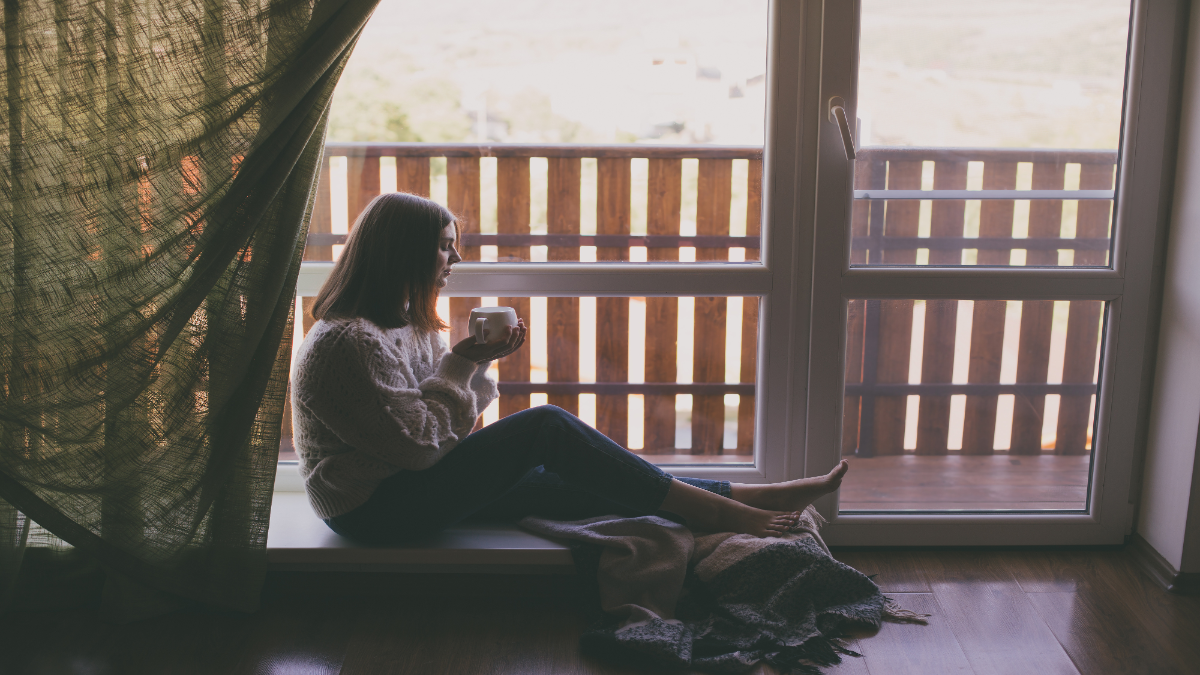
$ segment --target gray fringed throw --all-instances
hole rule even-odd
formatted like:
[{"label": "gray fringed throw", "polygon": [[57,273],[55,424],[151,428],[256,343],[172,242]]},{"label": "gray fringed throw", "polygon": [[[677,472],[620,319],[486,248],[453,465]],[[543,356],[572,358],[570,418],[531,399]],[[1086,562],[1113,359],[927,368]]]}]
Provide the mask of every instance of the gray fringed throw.
[{"label": "gray fringed throw", "polygon": [[851,632],[875,630],[883,620],[924,623],[923,616],[900,609],[866,576],[832,558],[816,531],[823,520],[810,506],[796,532],[776,539],[728,533],[695,535],[684,526],[659,517],[623,518],[610,515],[567,523],[526,517],[520,524],[528,530],[570,541],[581,578],[596,580],[600,606],[605,614],[581,637],[581,650],[590,656],[620,665],[696,670],[713,673],[745,673],[762,661],[784,673],[820,674],[819,667],[839,664],[843,655],[859,656],[840,642]]}]

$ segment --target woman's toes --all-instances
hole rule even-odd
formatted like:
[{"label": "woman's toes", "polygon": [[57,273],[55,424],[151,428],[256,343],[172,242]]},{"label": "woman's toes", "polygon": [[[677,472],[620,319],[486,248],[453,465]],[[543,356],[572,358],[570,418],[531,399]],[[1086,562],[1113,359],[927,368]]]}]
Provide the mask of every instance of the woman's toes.
[{"label": "woman's toes", "polygon": [[830,472],[829,476],[836,478],[841,478],[848,472],[849,466],[848,460],[842,459],[834,469]]},{"label": "woman's toes", "polygon": [[825,478],[828,484],[834,489],[840,486],[840,482],[847,473],[849,468],[849,463],[844,459],[839,462],[837,466],[827,474]]}]

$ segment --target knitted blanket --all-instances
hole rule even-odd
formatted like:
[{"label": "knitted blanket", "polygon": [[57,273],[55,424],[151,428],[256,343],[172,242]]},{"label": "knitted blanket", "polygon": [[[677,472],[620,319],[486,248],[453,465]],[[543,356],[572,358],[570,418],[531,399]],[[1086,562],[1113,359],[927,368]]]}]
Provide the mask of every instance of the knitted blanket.
[{"label": "knitted blanket", "polygon": [[569,540],[581,578],[596,580],[600,607],[605,613],[580,639],[583,653],[623,666],[685,669],[714,673],[746,673],[762,661],[786,673],[820,674],[819,667],[840,663],[842,654],[857,656],[839,641],[851,631],[878,629],[882,620],[924,623],[921,616],[897,608],[868,577],[832,558],[816,530],[824,521],[810,506],[796,531],[779,538],[760,538],[747,535],[692,533],[686,526],[658,517],[625,518],[605,516],[566,523],[526,517],[520,525],[545,536]]}]

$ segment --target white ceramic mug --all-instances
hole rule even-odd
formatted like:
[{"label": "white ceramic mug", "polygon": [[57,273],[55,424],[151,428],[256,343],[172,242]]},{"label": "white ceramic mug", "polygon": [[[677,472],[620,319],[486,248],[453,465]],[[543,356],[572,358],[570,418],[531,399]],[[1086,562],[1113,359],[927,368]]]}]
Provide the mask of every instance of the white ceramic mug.
[{"label": "white ceramic mug", "polygon": [[505,326],[511,326],[515,329],[518,325],[518,318],[514,309],[510,307],[480,307],[472,310],[470,316],[470,325],[477,344],[482,344],[486,342],[485,331],[493,336],[503,334]]}]

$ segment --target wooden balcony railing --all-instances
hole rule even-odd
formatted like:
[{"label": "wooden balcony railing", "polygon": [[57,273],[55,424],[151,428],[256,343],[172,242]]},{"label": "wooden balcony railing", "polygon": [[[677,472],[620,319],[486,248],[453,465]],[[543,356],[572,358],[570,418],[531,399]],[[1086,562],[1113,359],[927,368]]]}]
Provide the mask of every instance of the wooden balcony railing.
[{"label": "wooden balcony railing", "polygon": [[[1015,383],[1000,384],[1007,309],[1005,301],[975,301],[971,315],[968,383],[952,384],[956,346],[966,336],[956,336],[959,304],[956,300],[926,300],[923,335],[913,334],[914,301],[853,300],[849,301],[843,453],[864,456],[904,454],[907,396],[920,396],[915,454],[935,455],[948,453],[952,395],[966,395],[961,453],[993,454],[999,395],[1014,395],[1009,454],[1087,454],[1103,302],[1070,301],[1062,357],[1062,384],[1048,384],[1054,321],[1054,301],[1024,301],[1021,310]],[[1114,189],[1116,152],[1007,149],[873,148],[859,152],[854,187],[871,191],[921,190],[926,161],[933,163],[933,190],[966,190],[969,163],[982,162],[982,191],[1015,191],[1020,163],[1032,163],[1030,190],[1046,192],[1029,203],[1026,237],[1014,237],[1015,199],[989,199],[980,203],[977,237],[966,237],[967,200],[943,199],[932,201],[928,237],[920,237],[920,201],[856,199],[852,213],[852,264],[913,265],[920,249],[927,249],[928,264],[961,265],[964,249],[975,249],[979,265],[1009,265],[1013,250],[1025,250],[1025,265],[1060,265],[1059,250],[1072,250],[1074,266],[1104,266],[1108,261],[1113,201],[1106,197]],[[1046,395],[1060,396],[1052,448],[1042,448]],[[1063,197],[1086,197],[1077,202],[1074,238],[1063,238],[1064,199],[1053,198],[1056,191]],[[910,360],[915,351],[921,362],[920,384],[910,384]],[[1078,190],[1065,191],[1068,169],[1078,173]]]},{"label": "wooden balcony railing", "polygon": [[[744,249],[745,260],[759,259],[762,153],[758,147],[605,145],[329,144],[327,148],[304,259],[329,260],[346,235],[332,232],[330,157],[345,157],[348,223],[380,192],[380,157],[395,157],[396,189],[426,196],[431,195],[431,158],[445,158],[446,205],[467,223],[460,250],[465,260],[480,260],[481,246],[496,246],[499,260],[529,260],[531,246],[545,246],[548,261],[579,261],[582,247],[595,246],[596,261],[629,261],[632,247],[646,247],[646,261],[677,261],[684,247],[695,247],[695,261],[730,260],[730,249]],[[962,453],[992,453],[997,395],[1012,393],[1026,403],[1013,418],[1013,453],[1040,453],[1043,405],[1047,393],[1061,396],[1056,453],[1085,453],[1101,303],[1071,302],[1063,385],[1046,381],[1054,302],[1024,302],[1020,332],[1018,384],[999,384],[1005,318],[1004,301],[977,301],[972,317],[970,382],[952,384],[957,300],[927,301],[923,336],[912,335],[913,301],[851,301],[849,310],[843,451],[864,456],[902,453],[908,395],[920,395],[920,454],[946,454],[950,396],[966,394],[969,437],[965,433]],[[596,394],[596,427],[623,445],[627,439],[629,394],[644,395],[644,455],[747,455],[752,451],[758,310],[757,298],[747,298],[733,324],[741,324],[740,383],[725,383],[727,298],[696,298],[694,316],[693,383],[677,383],[679,300],[647,297],[645,335],[629,336],[629,298],[596,298],[596,383],[579,383],[579,298],[547,298],[547,382],[532,382],[528,349],[500,361],[501,417],[529,406],[531,394],[546,394],[549,402],[578,414],[578,394]],[[1015,190],[1019,163],[1032,163],[1032,189],[1040,191],[1029,209],[1027,237],[1014,237],[1014,199],[987,199],[980,208],[978,237],[967,237],[967,200],[936,198],[927,237],[920,232],[920,200],[858,198],[853,209],[851,261],[860,264],[916,264],[920,248],[931,264],[961,264],[964,250],[977,249],[977,264],[1009,264],[1011,251],[1024,249],[1027,265],[1058,265],[1060,249],[1074,251],[1074,265],[1106,265],[1111,201],[1093,191],[1113,189],[1114,152],[969,149],[873,148],[859,151],[855,186],[873,191],[920,190],[925,163],[933,162],[933,190],[966,190],[969,163],[983,162],[983,190]],[[546,232],[530,231],[531,158],[546,158]],[[496,157],[496,232],[481,232],[481,158]],[[631,232],[632,159],[647,159],[646,232]],[[596,233],[581,233],[583,159],[596,161]],[[695,234],[682,234],[683,160],[697,160]],[[692,448],[675,448],[676,394],[692,394]],[[739,395],[736,448],[723,449],[725,393]],[[451,298],[452,340],[466,335],[465,317],[480,298]],[[1063,201],[1045,195],[1079,199],[1075,238],[1061,237]],[[741,190],[745,195],[745,233],[731,233],[731,196]],[[644,350],[646,383],[629,383],[629,349]],[[909,384],[908,370],[914,349],[923,355],[921,384]],[[748,161],[746,184],[734,186],[733,161]],[[1064,191],[1067,170],[1079,170],[1079,192]],[[529,298],[499,298],[529,317]],[[313,321],[305,312],[304,332]]]},{"label": "wooden balcony railing", "polygon": [[[580,261],[582,246],[596,246],[596,261],[629,261],[630,247],[644,246],[649,261],[678,261],[681,247],[695,247],[695,260],[729,260],[730,248],[745,248],[745,260],[758,260],[762,149],[758,147],[648,146],[357,144],[330,143],[328,147],[304,259],[332,260],[332,246],[343,242],[345,235],[332,233],[329,157],[344,156],[347,164],[347,216],[350,224],[379,190],[381,157],[395,157],[398,190],[430,196],[430,158],[445,157],[447,206],[465,222],[467,231],[459,249],[465,261],[480,260],[481,246],[497,246],[500,259],[530,260],[530,246],[546,246],[548,261]],[[501,417],[529,407],[531,393],[547,394],[548,402],[579,414],[579,394],[596,394],[596,427],[619,443],[628,444],[628,395],[643,395],[643,454],[750,455],[753,443],[758,298],[747,298],[742,305],[740,371],[749,382],[726,383],[727,298],[697,298],[694,313],[693,383],[677,383],[678,298],[646,298],[646,331],[629,343],[629,298],[596,298],[596,383],[579,382],[580,303],[578,298],[547,298],[547,382],[532,382],[529,350],[523,350],[499,362]],[[547,232],[535,234],[530,231],[531,182],[530,158],[547,160]],[[631,233],[631,159],[648,159],[646,233]],[[482,195],[480,158],[496,157],[496,233],[480,233]],[[596,233],[581,234],[582,162],[585,157],[596,161]],[[695,235],[682,235],[683,160],[698,159]],[[730,235],[734,160],[747,160],[745,235]],[[676,394],[692,394],[691,448],[676,449]],[[481,298],[450,298],[452,341],[468,334],[464,319]],[[736,448],[725,449],[725,394],[739,395]],[[645,352],[645,383],[630,383],[628,367],[630,346]],[[530,316],[529,298],[499,298],[501,304],[515,307],[521,316]],[[305,316],[305,332],[313,319]]]}]

